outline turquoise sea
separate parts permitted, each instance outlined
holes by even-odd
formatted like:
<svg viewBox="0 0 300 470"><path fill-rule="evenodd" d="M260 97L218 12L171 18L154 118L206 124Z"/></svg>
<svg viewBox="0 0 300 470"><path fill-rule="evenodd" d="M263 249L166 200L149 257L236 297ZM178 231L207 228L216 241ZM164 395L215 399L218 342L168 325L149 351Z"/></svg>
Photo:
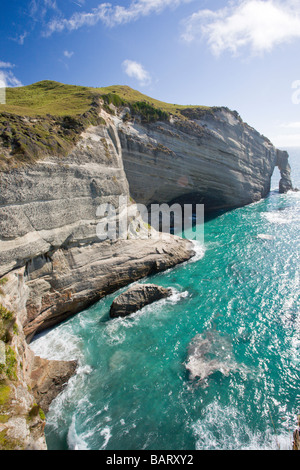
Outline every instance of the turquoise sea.
<svg viewBox="0 0 300 470"><path fill-rule="evenodd" d="M52 404L47 419L46 436L49 449L163 450L226 449L290 449L300 407L300 319L299 274L300 193L278 194L278 173L272 179L272 190L268 198L246 207L215 215L205 222L205 245L197 245L197 258L151 278L151 282L174 288L172 297L147 307L126 319L109 320L108 313L112 301L120 292L110 295L92 307L37 338L30 347L38 354L51 359L78 359L80 365L78 371L62 394ZM290 150L293 183L300 188L300 149ZM198 378L191 378L188 366L197 371Z"/></svg>

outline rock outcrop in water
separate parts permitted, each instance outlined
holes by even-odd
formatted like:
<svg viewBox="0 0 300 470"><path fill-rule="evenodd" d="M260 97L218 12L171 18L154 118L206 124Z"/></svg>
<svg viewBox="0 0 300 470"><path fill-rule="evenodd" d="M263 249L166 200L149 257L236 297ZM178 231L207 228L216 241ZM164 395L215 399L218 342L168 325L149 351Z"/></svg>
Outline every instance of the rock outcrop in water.
<svg viewBox="0 0 300 470"><path fill-rule="evenodd" d="M293 189L293 187L291 179L291 168L288 161L289 157L288 153L286 151L282 151L278 150L277 153L277 159L276 163L279 169L281 175L281 179L279 183L279 192L282 194L287 192Z"/></svg>
<svg viewBox="0 0 300 470"><path fill-rule="evenodd" d="M217 372L220 372L227 377L232 370L236 369L236 363L233 355L231 342L229 338L221 334L215 330L208 330L203 334L199 334L195 336L189 345L188 350L188 357L185 366L189 374L189 380L193 381L197 380L198 383L203 384L207 378Z"/></svg>
<svg viewBox="0 0 300 470"><path fill-rule="evenodd" d="M157 301L172 296L172 290L164 288L163 287L151 284L136 284L128 290L122 294L117 297L112 304L110 311L110 318L125 317L136 312L144 307Z"/></svg>

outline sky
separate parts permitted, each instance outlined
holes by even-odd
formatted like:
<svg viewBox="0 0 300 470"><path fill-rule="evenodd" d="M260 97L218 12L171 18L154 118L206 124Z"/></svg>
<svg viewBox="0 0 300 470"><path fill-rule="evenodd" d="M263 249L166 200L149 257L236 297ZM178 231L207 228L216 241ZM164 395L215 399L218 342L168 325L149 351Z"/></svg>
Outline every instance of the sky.
<svg viewBox="0 0 300 470"><path fill-rule="evenodd" d="M127 85L149 96L170 103L188 105L225 106L237 111L246 122L268 137L279 148L300 147L300 0L121 0L106 2L99 0L3 0L1 5L0 28L1 33L0 58L0 86L23 86L47 79L69 84L99 87L113 85Z"/></svg>

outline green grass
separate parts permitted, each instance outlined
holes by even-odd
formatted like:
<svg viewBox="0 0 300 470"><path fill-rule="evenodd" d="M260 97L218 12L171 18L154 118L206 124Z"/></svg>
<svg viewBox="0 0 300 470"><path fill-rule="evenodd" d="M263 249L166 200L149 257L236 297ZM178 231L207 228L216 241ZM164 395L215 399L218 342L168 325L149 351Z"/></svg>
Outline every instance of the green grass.
<svg viewBox="0 0 300 470"><path fill-rule="evenodd" d="M18 449L19 450L23 450L24 448L21 441L16 439L9 438L7 435L7 430L4 430L0 432L0 450L10 451Z"/></svg>
<svg viewBox="0 0 300 470"><path fill-rule="evenodd" d="M9 400L11 390L9 385L1 383L0 384L0 406L3 406L7 404Z"/></svg>
<svg viewBox="0 0 300 470"><path fill-rule="evenodd" d="M7 105L0 105L0 113L4 112L14 114L20 116L44 116L48 115L55 116L74 116L83 114L89 110L92 102L99 95L94 89L86 87L69 85L65 85L58 82L50 81L45 80L25 87L7 88L6 95Z"/></svg>
<svg viewBox="0 0 300 470"><path fill-rule="evenodd" d="M155 99L143 94L138 91L131 88L127 86L116 85L102 88L95 89L101 94L117 94L121 99L130 104L133 104L139 102L143 102L148 104L161 111L174 115L181 116L183 110L191 108L192 109L196 109L209 110L210 108L205 106L195 105L184 105L172 104L168 103Z"/></svg>
<svg viewBox="0 0 300 470"><path fill-rule="evenodd" d="M131 112L124 117L124 121L140 116L142 123L149 123L169 120L171 115L176 115L186 122L190 115L196 116L202 113L211 112L213 108L198 106L185 106L165 103L147 96L126 86L113 86L102 88L96 88L63 84L58 82L47 80L23 87L8 88L6 95L7 104L0 106L0 171L6 171L24 164L30 164L46 156L56 156L63 157L67 155L78 141L82 132L91 125L105 124L104 120L98 116L101 107L113 114L110 104L116 107L128 107Z"/></svg>
<svg viewBox="0 0 300 470"><path fill-rule="evenodd" d="M64 156L68 154L77 142L81 133L90 125L105 124L99 116L99 94L90 88L65 85L56 82L46 81L25 87L7 89L7 105L0 105L0 142L3 146L0 150L0 170L8 170L23 164L32 163L47 155L54 156Z"/></svg>
<svg viewBox="0 0 300 470"><path fill-rule="evenodd" d="M89 110L92 102L103 95L105 103L112 103L118 106L140 102L146 103L157 109L165 112L169 114L179 115L184 109L191 108L207 110L211 108L203 106L169 104L150 97L128 87L119 85L100 88L96 88L72 85L67 85L53 81L45 80L25 87L7 88L6 97L7 105L0 105L0 113L9 113L21 116L78 116L83 114Z"/></svg>
<svg viewBox="0 0 300 470"><path fill-rule="evenodd" d="M0 340L4 342L5 343L9 343L11 339L12 335L12 333L16 330L14 329L15 321L15 315L10 311L4 307L0 304ZM1 363L0 366L1 368Z"/></svg>

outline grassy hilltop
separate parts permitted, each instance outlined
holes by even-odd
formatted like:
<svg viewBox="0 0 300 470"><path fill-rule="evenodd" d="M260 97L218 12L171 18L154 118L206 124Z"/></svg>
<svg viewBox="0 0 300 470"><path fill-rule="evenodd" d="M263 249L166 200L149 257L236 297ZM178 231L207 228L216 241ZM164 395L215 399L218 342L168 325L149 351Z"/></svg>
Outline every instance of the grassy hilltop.
<svg viewBox="0 0 300 470"><path fill-rule="evenodd" d="M172 114L183 120L192 112L202 113L209 112L210 108L199 106L185 106L165 103L151 98L126 86L111 86L103 88L96 88L63 84L53 81L43 81L28 86L15 88L8 88L6 92L6 105L0 105L0 170L8 170L21 164L33 162L46 155L66 155L78 141L81 133L90 125L106 124L99 116L99 112L102 106L109 113L115 113L110 107L111 103L117 107L127 107L129 111L123 120L130 120L138 116L143 123L169 120Z"/></svg>
<svg viewBox="0 0 300 470"><path fill-rule="evenodd" d="M63 84L58 82L45 80L28 86L15 88L8 88L6 97L7 105L0 105L0 113L10 113L23 116L44 116L48 114L58 116L69 116L81 115L89 110L92 101L107 95L116 94L126 104L132 105L138 102L144 102L155 108L170 114L179 115L181 111L187 108L195 108L208 109L210 108L199 106L186 106L166 103L149 97L127 86L112 86L101 88L96 88Z"/></svg>

